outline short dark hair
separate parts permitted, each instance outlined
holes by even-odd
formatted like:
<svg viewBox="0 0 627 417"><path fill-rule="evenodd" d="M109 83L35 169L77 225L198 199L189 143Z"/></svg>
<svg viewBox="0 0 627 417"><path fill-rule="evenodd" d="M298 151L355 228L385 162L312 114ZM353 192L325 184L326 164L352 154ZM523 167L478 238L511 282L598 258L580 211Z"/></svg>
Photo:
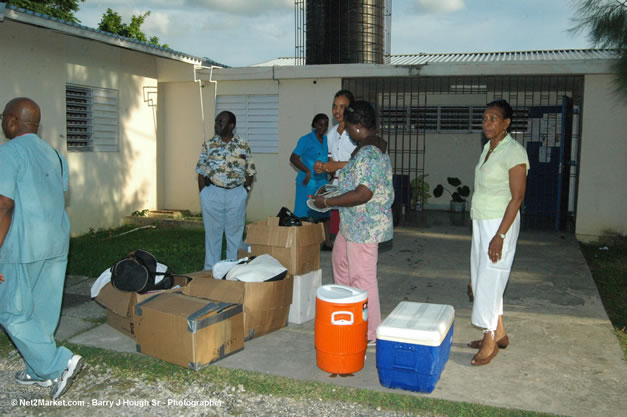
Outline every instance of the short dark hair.
<svg viewBox="0 0 627 417"><path fill-rule="evenodd" d="M376 117L376 111L370 103L366 101L361 100L353 103L351 105L344 109L344 120L352 124L360 123L364 127L367 129L376 129L377 122Z"/></svg>
<svg viewBox="0 0 627 417"><path fill-rule="evenodd" d="M318 121L322 120L326 120L328 121L329 119L327 115L323 113L319 113L317 114L316 114L312 121L311 126L314 127L314 126Z"/></svg>
<svg viewBox="0 0 627 417"><path fill-rule="evenodd" d="M513 120L513 109L509 103L504 99L498 99L491 102L486 105L486 109L489 108L495 107L500 109L503 119L510 119L510 124L507 130L509 131L512 125L511 121Z"/></svg>
<svg viewBox="0 0 627 417"><path fill-rule="evenodd" d="M229 119L229 123L233 123L234 127L236 126L236 117L233 112L227 111L226 110L221 113L226 113Z"/></svg>
<svg viewBox="0 0 627 417"><path fill-rule="evenodd" d="M349 101L349 105L350 104L354 101L354 96L352 92L346 89L341 89L335 94L334 98L336 98L342 96L346 97Z"/></svg>

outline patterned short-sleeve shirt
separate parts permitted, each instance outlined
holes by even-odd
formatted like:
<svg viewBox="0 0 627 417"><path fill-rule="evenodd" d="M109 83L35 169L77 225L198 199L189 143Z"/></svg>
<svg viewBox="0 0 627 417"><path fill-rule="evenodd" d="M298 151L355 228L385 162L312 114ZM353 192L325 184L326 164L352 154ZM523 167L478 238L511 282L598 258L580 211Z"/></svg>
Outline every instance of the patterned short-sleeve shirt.
<svg viewBox="0 0 627 417"><path fill-rule="evenodd" d="M347 241L358 243L377 243L391 240L393 236L393 223L391 207L394 199L391 162L388 154L383 154L377 146L368 145L361 148L340 173L339 182L339 189L343 193L356 189L361 183L373 193L372 198L365 204L352 207L340 207L341 222L340 226L341 232Z"/></svg>
<svg viewBox="0 0 627 417"><path fill-rule="evenodd" d="M257 173L248 142L236 135L227 143L222 140L220 136L217 135L212 138L205 141L202 146L198 164L197 162L196 172L201 175L209 178L214 185L230 188L236 187L243 184L247 176L253 176Z"/></svg>

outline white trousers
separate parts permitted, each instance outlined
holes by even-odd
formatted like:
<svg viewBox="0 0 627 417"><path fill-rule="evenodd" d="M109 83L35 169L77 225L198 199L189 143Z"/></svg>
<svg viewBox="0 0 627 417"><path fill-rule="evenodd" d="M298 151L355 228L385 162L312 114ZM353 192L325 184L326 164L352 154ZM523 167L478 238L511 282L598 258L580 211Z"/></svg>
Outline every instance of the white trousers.
<svg viewBox="0 0 627 417"><path fill-rule="evenodd" d="M503 296L509 277L515 254L520 225L520 212L507 232L503 243L502 258L494 264L488 256L488 249L490 242L495 235L503 219L473 220L473 229L470 261L471 267L471 282L474 298L471 321L473 325L491 331L496 330L499 316L503 314Z"/></svg>

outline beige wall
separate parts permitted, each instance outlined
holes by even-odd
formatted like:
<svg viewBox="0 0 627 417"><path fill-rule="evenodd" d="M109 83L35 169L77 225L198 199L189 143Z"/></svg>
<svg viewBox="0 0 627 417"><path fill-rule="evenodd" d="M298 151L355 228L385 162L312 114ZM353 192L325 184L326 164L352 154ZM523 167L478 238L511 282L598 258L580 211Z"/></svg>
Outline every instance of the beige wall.
<svg viewBox="0 0 627 417"><path fill-rule="evenodd" d="M577 212L576 233L579 238L586 241L595 240L605 232L627 234L627 188L624 183L627 176L627 103L625 98L616 97L612 75L593 75L585 77L582 133Z"/></svg>
<svg viewBox="0 0 627 417"><path fill-rule="evenodd" d="M332 124L333 118L331 110L334 95L341 87L341 79L303 79L301 80L281 80L279 98L279 154L271 154L255 155L259 173L253 194L250 199L247 214L248 220L256 220L277 214L280 208L283 206L294 209L295 182L297 171L289 162L289 158L296 145L299 138L311 131L311 122L316 113L326 113Z"/></svg>
<svg viewBox="0 0 627 417"><path fill-rule="evenodd" d="M156 206L156 118L157 58L144 54L106 45L93 41L67 36L45 29L4 21L0 26L0 52L4 58L0 62L0 73L6 82L0 83L0 96L4 102L16 96L32 97L42 107L42 121L40 136L66 156L70 169L70 190L67 209L72 226L72 235L80 234L89 230L120 225L121 218L133 211ZM118 91L120 116L119 152L67 152L65 140L65 87L67 83L89 87L110 88Z"/></svg>
<svg viewBox="0 0 627 417"><path fill-rule="evenodd" d="M289 158L299 138L309 132L312 119L316 113L326 113L330 118L333 94L341 88L341 79L304 80L281 80L221 81L217 83L217 95L230 95L279 94L279 152L270 154L253 154L258 172L249 199L247 209L247 220L252 221L275 215L283 205L293 209L296 171L289 163ZM163 181L159 188L159 207L186 209L196 212L200 211L195 170L203 138L200 111L198 85L191 83L161 83L160 88L160 148L163 141L163 150L158 157L165 162L159 174ZM202 89L206 135L212 135L215 106L212 83L202 82L206 87Z"/></svg>

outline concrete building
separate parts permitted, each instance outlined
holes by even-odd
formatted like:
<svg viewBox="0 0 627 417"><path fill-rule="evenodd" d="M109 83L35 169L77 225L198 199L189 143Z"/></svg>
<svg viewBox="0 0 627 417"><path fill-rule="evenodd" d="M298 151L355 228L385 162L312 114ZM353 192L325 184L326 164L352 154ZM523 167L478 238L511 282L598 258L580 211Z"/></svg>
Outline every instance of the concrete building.
<svg viewBox="0 0 627 417"><path fill-rule="evenodd" d="M495 98L505 98L516 108L514 137L527 147L532 164L524 210L529 226L574 230L580 239L592 240L605 233L627 234L627 192L621 181L627 174L627 103L615 95L610 64L615 60L611 50L536 51L465 54L424 54L392 56L390 64L354 64L294 67L292 59L280 59L247 68L224 68L212 61L124 39L0 4L0 50L7 59L0 61L0 72L11 82L0 85L0 97L30 96L44 109L41 136L67 155L71 170L71 196L68 208L74 235L94 228L114 226L134 210L158 208L200 210L194 169L203 139L213 134L214 114L223 109L233 110L238 118L236 131L251 143L258 171L248 205L247 220L256 220L276 214L281 206L293 207L295 172L288 159L299 137L309 132L312 116L323 111L331 117L332 95L341 88L348 88L377 107L382 136L389 141L401 206L409 210L423 207L420 200L412 201L411 183L422 174L432 187L456 176L472 188L473 171L481 146L480 120L485 104ZM107 106L95 108L94 124L86 134L73 124L73 96L86 91ZM427 201L423 208L448 209L448 194Z"/></svg>

